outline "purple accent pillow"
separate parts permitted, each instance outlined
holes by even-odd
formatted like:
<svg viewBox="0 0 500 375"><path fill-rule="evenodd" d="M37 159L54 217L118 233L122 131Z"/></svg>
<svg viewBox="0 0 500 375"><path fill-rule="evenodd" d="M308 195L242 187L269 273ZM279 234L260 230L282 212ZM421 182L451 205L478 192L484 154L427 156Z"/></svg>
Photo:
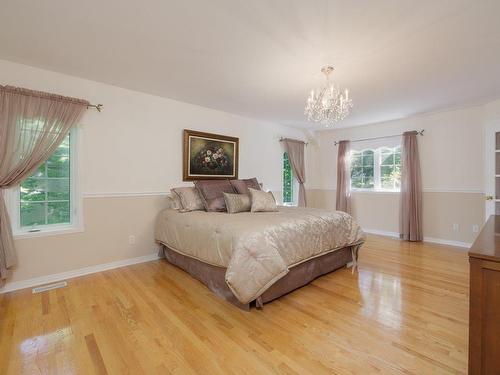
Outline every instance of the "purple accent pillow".
<svg viewBox="0 0 500 375"><path fill-rule="evenodd" d="M195 186L200 194L204 204L206 211L213 212L223 212L227 211L223 193L235 193L235 191L229 180L199 180L194 182Z"/></svg>
<svg viewBox="0 0 500 375"><path fill-rule="evenodd" d="M257 179L258 178L250 178L252 179L247 179L231 180L230 182L233 187L238 194L249 194L249 190L247 189L251 188L257 190L261 190L261 187Z"/></svg>

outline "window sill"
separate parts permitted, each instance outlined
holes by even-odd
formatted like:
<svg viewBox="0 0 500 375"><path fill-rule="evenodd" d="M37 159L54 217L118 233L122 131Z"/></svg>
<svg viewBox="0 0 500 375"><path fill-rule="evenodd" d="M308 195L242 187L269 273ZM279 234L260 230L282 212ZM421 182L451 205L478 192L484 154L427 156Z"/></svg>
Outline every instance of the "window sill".
<svg viewBox="0 0 500 375"><path fill-rule="evenodd" d="M83 226L76 226L72 225L70 226L57 226L59 227L41 229L35 232L23 231L16 232L13 234L14 240L34 238L50 236L62 235L85 232Z"/></svg>
<svg viewBox="0 0 500 375"><path fill-rule="evenodd" d="M351 192L354 193L363 193L382 194L398 194L401 192L398 190L383 190L365 189L351 189Z"/></svg>
<svg viewBox="0 0 500 375"><path fill-rule="evenodd" d="M282 203L282 206L291 207L295 207L299 206L295 203L291 202L286 202Z"/></svg>

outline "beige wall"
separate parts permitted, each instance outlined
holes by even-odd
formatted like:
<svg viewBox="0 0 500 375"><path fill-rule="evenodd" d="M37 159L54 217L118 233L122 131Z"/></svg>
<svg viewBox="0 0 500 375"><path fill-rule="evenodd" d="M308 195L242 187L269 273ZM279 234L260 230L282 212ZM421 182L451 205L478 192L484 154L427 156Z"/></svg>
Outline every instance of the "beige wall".
<svg viewBox="0 0 500 375"><path fill-rule="evenodd" d="M14 270L11 282L69 271L84 267L137 257L155 252L152 233L154 220L164 203L161 194L176 186L192 184L182 181L182 130L186 128L240 137L240 178L257 176L267 189L275 191L281 196L282 150L279 137L305 138L302 131L277 124L256 120L172 100L0 60L0 83L84 98L91 102L105 104L101 113L89 109L82 120L82 151L80 155L83 179L81 188L84 198L84 233L78 233L16 240L19 256L19 266ZM132 246L127 243L130 235L136 236L136 244Z"/></svg>
<svg viewBox="0 0 500 375"><path fill-rule="evenodd" d="M439 240L445 242L453 242L467 244L472 242L477 234L473 232L473 225L481 226L484 221L484 195L480 193L434 192L423 192L423 213L424 233L427 240ZM380 193L354 192L352 196L353 214L361 226L368 231L382 232L395 235L398 233L399 197L398 193ZM308 191L308 196L313 207L322 208L335 208L335 190L327 189L314 189ZM458 231L454 231L451 222L459 225Z"/></svg>
<svg viewBox="0 0 500 375"><path fill-rule="evenodd" d="M84 198L84 211L85 225L84 232L16 240L16 246L18 257L18 266L10 281L14 282L31 278L54 274L123 259L133 258L154 253L157 249L153 235L155 216L165 205L165 196L142 196L138 197ZM128 234L136 236L136 241L134 245L129 244Z"/></svg>

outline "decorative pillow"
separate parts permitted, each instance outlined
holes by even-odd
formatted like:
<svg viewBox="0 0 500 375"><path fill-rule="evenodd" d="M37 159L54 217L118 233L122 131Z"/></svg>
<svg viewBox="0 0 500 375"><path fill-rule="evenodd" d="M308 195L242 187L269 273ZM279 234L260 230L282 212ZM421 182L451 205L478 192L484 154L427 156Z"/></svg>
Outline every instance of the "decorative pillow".
<svg viewBox="0 0 500 375"><path fill-rule="evenodd" d="M226 205L224 199L223 193L233 193L235 192L232 186L228 180L199 180L194 182L195 185L202 199L206 211L213 212L222 212L226 211Z"/></svg>
<svg viewBox="0 0 500 375"><path fill-rule="evenodd" d="M249 194L235 194L223 193L224 198L228 214L229 213L248 212L251 208L251 200Z"/></svg>
<svg viewBox="0 0 500 375"><path fill-rule="evenodd" d="M275 198L271 192L266 192L259 190L249 188L252 203L251 206L251 212L274 212L278 210Z"/></svg>
<svg viewBox="0 0 500 375"><path fill-rule="evenodd" d="M174 209L178 210L182 208L182 207L179 196L175 193L171 192L173 193L167 195L166 200L167 198L167 208Z"/></svg>
<svg viewBox="0 0 500 375"><path fill-rule="evenodd" d="M258 181L257 178L252 178L250 179L229 180L231 184L237 193L242 194L249 194L248 188L252 188L257 190L261 190L261 186Z"/></svg>
<svg viewBox="0 0 500 375"><path fill-rule="evenodd" d="M180 212L186 212L200 210L204 210L203 202L196 188L194 187L180 187L171 189L172 195L176 195L180 201L181 205Z"/></svg>

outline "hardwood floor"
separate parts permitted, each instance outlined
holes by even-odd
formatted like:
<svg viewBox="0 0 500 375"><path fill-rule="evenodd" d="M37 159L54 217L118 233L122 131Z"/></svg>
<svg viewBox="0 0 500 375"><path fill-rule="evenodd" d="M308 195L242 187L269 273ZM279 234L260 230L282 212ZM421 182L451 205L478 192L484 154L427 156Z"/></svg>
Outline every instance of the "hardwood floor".
<svg viewBox="0 0 500 375"><path fill-rule="evenodd" d="M0 374L282 374L465 374L467 367L468 318L468 262L465 250L429 244L413 244L371 235L360 252L359 271L353 274L349 269L342 269L318 279L311 284L266 305L263 310L242 311L219 299L187 274L163 261L145 263L69 280L68 287L38 294L25 290L0 296Z"/></svg>

